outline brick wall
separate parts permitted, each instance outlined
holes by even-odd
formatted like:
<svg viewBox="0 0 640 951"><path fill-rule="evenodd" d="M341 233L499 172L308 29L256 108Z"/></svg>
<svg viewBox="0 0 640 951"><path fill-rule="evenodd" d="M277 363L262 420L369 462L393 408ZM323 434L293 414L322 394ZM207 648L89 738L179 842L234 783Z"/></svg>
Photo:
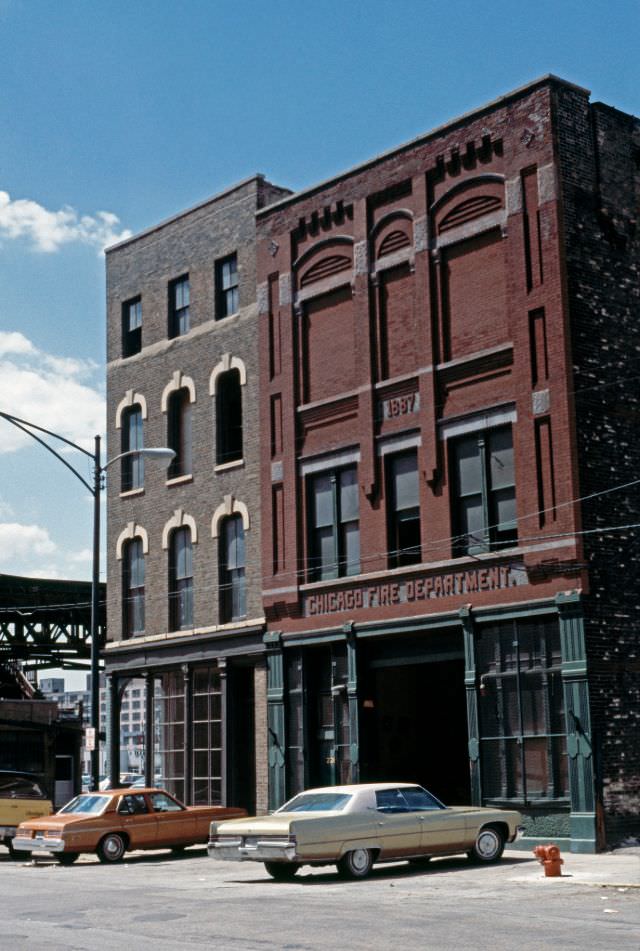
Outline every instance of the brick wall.
<svg viewBox="0 0 640 951"><path fill-rule="evenodd" d="M194 627L212 627L219 623L218 578L218 540L211 537L212 514L229 494L247 505L251 525L246 538L247 618L261 618L260 578L261 574L259 464L260 439L257 414L259 361L256 332L255 274L255 210L285 192L257 177L114 248L107 256L108 363L107 380L108 420L108 456L121 452L121 434L116 428L116 408L130 390L145 397L148 413L143 429L146 447L167 445L167 414L161 410L162 393L178 370L193 381L196 399L192 405L193 445L192 479L167 485L167 471L150 459L145 462L144 493L121 495L117 464L108 474L108 640L120 640L122 620L122 563L116 559L116 541L130 521L145 528L149 538L149 552L145 559L145 635L156 635L168 631L167 552L161 545L163 527L178 508L195 520L198 541L193 547L194 585ZM211 372L226 354L243 361L248 381L243 387L243 464L215 470L215 401L208 391ZM235 252L238 258L239 286L239 312L233 316L215 321L215 261ZM190 333L170 340L167 336L168 282L188 272L191 288ZM138 354L122 360L121 303L140 294L142 301L142 351Z"/></svg>
<svg viewBox="0 0 640 951"><path fill-rule="evenodd" d="M566 232L566 253L580 480L580 494L584 496L640 478L640 382L640 244L637 222L640 199L640 121L599 103L589 106L568 89L557 92L556 113L560 165L563 175L563 209ZM639 832L640 788L640 536L637 531L600 533L584 537L584 549L589 568L590 587L585 605L591 708L599 778L601 782L608 842L618 841L626 834ZM640 509L639 485L582 503L582 525L586 530L637 522Z"/></svg>

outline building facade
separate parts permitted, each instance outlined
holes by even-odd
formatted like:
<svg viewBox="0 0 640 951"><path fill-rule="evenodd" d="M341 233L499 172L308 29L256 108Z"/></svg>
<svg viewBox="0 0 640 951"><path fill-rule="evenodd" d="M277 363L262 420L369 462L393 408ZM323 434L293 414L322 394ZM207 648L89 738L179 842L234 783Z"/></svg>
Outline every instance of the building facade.
<svg viewBox="0 0 640 951"><path fill-rule="evenodd" d="M266 806L267 760L264 711L266 701L261 574L258 402L258 355L255 263L255 212L286 192L257 176L108 250L107 256L108 365L107 370L108 442L110 458L139 448L169 447L176 453L168 469L148 455L127 455L108 472L108 641L105 653L109 696L111 771L118 776L122 695L131 678L143 677L145 770L149 783L160 776L166 788L188 803L236 803L255 810Z"/></svg>
<svg viewBox="0 0 640 951"><path fill-rule="evenodd" d="M637 367L640 350L637 217L640 197L638 120L590 100L588 91L549 76L342 175L258 211L258 297L261 367L262 570L267 631L270 806L306 786L366 780L416 780L450 803L516 806L525 814L526 844L552 836L577 851L592 851L637 829L640 781L638 648L639 551L636 521L639 476Z"/></svg>

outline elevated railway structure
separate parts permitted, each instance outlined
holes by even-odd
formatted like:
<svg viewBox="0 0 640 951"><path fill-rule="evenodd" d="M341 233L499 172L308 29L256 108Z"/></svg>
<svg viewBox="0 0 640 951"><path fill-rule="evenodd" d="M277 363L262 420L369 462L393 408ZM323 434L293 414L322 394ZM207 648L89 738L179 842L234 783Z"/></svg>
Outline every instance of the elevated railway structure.
<svg viewBox="0 0 640 951"><path fill-rule="evenodd" d="M91 582L35 578L0 574L0 666L11 667L18 665L27 676L32 671L54 667L70 669L90 669L91 657ZM99 643L104 644L105 628L105 607L106 585L101 584L99 594Z"/></svg>

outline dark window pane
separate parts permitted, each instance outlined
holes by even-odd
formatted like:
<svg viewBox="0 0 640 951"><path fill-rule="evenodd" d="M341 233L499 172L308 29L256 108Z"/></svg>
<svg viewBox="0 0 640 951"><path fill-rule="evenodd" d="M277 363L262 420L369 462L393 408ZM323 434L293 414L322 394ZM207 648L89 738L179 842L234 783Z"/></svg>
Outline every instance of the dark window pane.
<svg viewBox="0 0 640 951"><path fill-rule="evenodd" d="M190 329L190 285L188 276L184 276L169 283L169 337L174 337L186 334Z"/></svg>
<svg viewBox="0 0 640 951"><path fill-rule="evenodd" d="M237 256L234 254L216 263L216 318L221 319L231 315L237 311L239 306L238 283Z"/></svg>
<svg viewBox="0 0 640 951"><path fill-rule="evenodd" d="M242 390L240 379L240 374L238 370L230 370L219 377L216 387L216 464L222 464L242 458L243 452Z"/></svg>
<svg viewBox="0 0 640 951"><path fill-rule="evenodd" d="M185 387L170 394L168 405L168 445L176 454L171 463L168 472L169 479L192 473L192 410L189 392Z"/></svg>
<svg viewBox="0 0 640 951"><path fill-rule="evenodd" d="M122 306L122 351L123 357L128 357L140 352L141 348L142 306L140 297L126 302Z"/></svg>

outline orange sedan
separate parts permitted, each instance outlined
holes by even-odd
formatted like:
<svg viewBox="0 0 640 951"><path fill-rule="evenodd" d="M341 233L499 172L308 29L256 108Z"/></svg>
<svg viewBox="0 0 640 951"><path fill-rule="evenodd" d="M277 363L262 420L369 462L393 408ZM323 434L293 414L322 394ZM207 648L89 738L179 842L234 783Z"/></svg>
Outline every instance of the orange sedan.
<svg viewBox="0 0 640 951"><path fill-rule="evenodd" d="M54 815L20 823L14 841L14 848L31 853L52 852L61 864L69 865L76 861L80 853L95 852L101 862L110 863L120 861L127 850L169 848L176 852L192 844L205 844L208 840L209 826L212 821L243 817L247 810L217 806L203 806L187 807L164 790L154 788L122 789L84 793L75 798Z"/></svg>

